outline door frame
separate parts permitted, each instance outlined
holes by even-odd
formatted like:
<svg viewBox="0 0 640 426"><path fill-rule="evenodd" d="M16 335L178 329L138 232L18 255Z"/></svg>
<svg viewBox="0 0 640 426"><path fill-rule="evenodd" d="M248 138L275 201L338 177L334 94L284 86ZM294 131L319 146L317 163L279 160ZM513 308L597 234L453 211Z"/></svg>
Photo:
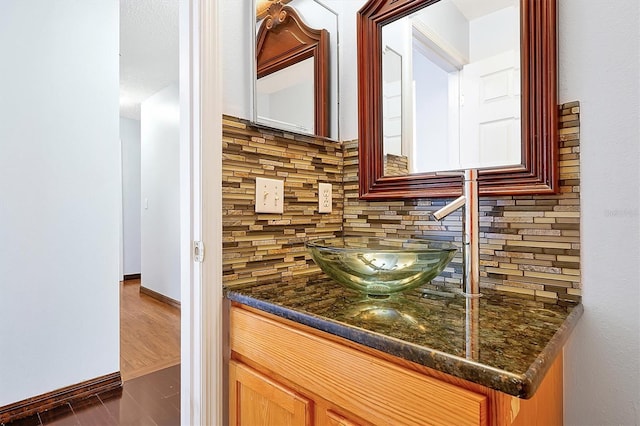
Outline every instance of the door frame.
<svg viewBox="0 0 640 426"><path fill-rule="evenodd" d="M185 425L200 424L222 424L222 244L222 139L221 52L219 16L221 11L216 0L188 0L180 2L179 11L180 63L180 106L181 122L180 129L181 293L181 423ZM205 245L204 261L200 263L193 261L193 241L203 241Z"/></svg>

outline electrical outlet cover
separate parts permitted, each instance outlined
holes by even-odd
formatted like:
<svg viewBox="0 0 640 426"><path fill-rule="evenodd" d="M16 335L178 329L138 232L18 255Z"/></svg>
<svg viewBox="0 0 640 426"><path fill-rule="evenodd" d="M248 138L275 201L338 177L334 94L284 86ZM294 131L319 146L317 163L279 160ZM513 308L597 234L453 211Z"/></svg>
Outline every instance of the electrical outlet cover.
<svg viewBox="0 0 640 426"><path fill-rule="evenodd" d="M319 213L332 213L332 185L329 183L319 183L319 187L318 191L319 197Z"/></svg>

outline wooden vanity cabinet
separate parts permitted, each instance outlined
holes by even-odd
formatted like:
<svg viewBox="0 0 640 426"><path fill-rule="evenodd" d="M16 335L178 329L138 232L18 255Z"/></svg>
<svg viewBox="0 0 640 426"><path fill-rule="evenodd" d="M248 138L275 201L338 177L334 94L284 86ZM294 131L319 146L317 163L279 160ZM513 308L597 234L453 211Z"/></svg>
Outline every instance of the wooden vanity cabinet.
<svg viewBox="0 0 640 426"><path fill-rule="evenodd" d="M229 332L231 355L229 366L229 424L242 426L277 425L344 425L540 425L549 426L562 424L562 356L557 359L534 397L529 400L523 400L398 358L323 332L233 302L229 314Z"/></svg>

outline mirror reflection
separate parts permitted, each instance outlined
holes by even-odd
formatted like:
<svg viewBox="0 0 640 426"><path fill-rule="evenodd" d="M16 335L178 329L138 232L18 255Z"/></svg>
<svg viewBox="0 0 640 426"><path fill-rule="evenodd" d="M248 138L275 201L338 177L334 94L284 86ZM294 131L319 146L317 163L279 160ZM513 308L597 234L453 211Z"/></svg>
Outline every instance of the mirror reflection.
<svg viewBox="0 0 640 426"><path fill-rule="evenodd" d="M288 128L302 133L315 134L315 120L314 61L312 57L257 79L257 105L258 117L261 122L276 127ZM291 108L293 98L296 103L296 108Z"/></svg>
<svg viewBox="0 0 640 426"><path fill-rule="evenodd" d="M318 0L255 0L256 12L256 69L254 85L254 122L289 131L338 139L338 15Z"/></svg>
<svg viewBox="0 0 640 426"><path fill-rule="evenodd" d="M441 0L410 15L382 26L382 95L384 174L390 176L458 169L500 167L521 164L520 25L519 0Z"/></svg>

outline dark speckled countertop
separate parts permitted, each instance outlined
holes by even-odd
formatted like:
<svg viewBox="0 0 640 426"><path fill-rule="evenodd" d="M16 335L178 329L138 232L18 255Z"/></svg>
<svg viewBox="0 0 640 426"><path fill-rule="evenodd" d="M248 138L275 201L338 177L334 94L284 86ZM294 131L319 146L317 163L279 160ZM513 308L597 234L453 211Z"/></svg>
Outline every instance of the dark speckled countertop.
<svg viewBox="0 0 640 426"><path fill-rule="evenodd" d="M226 298L350 340L390 354L518 397L527 398L532 396L583 312L582 304L544 299L483 289L481 299L470 299L458 294L448 293L423 295L420 289L384 300L369 299L345 289L322 273L294 278L225 289Z"/></svg>

